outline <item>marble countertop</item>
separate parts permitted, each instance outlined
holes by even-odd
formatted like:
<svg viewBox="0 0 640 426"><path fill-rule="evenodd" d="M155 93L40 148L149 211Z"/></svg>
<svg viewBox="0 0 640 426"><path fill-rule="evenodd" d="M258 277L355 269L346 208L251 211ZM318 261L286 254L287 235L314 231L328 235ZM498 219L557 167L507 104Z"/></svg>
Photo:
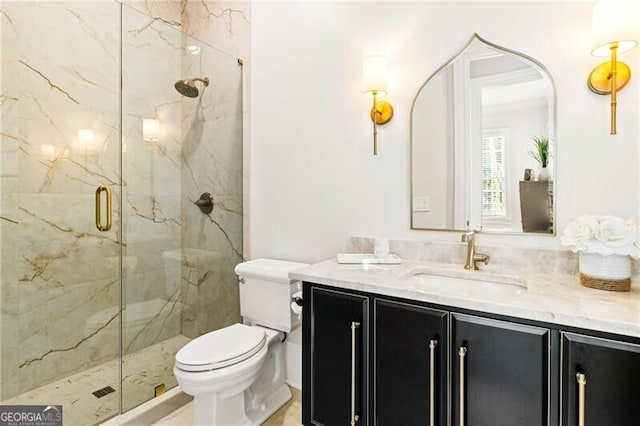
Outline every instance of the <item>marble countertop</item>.
<svg viewBox="0 0 640 426"><path fill-rule="evenodd" d="M289 273L290 278L340 288L360 291L520 318L629 336L640 337L640 290L634 288L629 292L619 293L592 289L581 286L578 275L550 273L539 273L513 268L485 267L478 271L466 271L462 265L422 261L403 260L401 264L378 265L338 264L335 259L314 264Z"/></svg>

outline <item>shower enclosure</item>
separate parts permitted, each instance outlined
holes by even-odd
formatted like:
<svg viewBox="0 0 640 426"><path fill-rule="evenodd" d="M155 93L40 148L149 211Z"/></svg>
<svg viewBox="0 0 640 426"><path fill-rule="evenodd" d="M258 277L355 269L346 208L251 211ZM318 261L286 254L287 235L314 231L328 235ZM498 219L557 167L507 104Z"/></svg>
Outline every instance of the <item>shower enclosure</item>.
<svg viewBox="0 0 640 426"><path fill-rule="evenodd" d="M172 372L174 353L192 338L240 320L236 279L233 269L242 258L242 67L238 60L183 33L179 24L155 19L115 1L27 2L1 2L0 238L0 404L63 405L64 424L94 424L140 404L176 385ZM207 77L209 85L196 80L197 97L185 97L174 88L175 82ZM195 205L203 193L209 193L214 207L208 214Z"/></svg>

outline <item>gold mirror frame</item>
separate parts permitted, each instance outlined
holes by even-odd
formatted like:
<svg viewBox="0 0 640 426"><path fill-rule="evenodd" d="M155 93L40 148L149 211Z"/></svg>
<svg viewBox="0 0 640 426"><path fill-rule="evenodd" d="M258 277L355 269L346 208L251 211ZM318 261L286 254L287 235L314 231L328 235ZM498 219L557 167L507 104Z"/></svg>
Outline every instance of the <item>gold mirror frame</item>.
<svg viewBox="0 0 640 426"><path fill-rule="evenodd" d="M409 207L410 223L411 230L442 231L446 231L453 232L474 230L490 234L517 235L530 236L545 236L554 237L557 233L557 204L556 200L557 186L556 174L557 166L555 160L551 172L553 177L552 220L553 229L551 233L524 232L489 230L483 229L481 222L476 230L474 227L469 226L468 219L466 228L445 228L415 227L414 222L413 202L414 194L413 170L414 132L414 114L417 100L425 86L446 67L455 60L476 40L488 46L523 58L531 62L541 70L548 76L553 92L553 110L552 119L554 130L553 141L557 144L557 92L554 80L548 69L539 61L525 54L499 45L488 41L480 36L475 32L460 50L459 50L432 73L418 89L412 101L410 112L410 147L409 151L410 159L409 175L410 181ZM479 194L478 203L482 203L482 194ZM556 148L552 154L556 154Z"/></svg>

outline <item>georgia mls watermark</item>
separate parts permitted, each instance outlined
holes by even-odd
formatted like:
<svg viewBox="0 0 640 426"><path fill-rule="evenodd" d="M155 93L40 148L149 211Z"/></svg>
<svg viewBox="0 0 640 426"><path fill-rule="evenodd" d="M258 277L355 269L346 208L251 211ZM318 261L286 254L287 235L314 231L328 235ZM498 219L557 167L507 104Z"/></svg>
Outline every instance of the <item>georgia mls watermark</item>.
<svg viewBox="0 0 640 426"><path fill-rule="evenodd" d="M62 426L62 405L0 405L0 426Z"/></svg>

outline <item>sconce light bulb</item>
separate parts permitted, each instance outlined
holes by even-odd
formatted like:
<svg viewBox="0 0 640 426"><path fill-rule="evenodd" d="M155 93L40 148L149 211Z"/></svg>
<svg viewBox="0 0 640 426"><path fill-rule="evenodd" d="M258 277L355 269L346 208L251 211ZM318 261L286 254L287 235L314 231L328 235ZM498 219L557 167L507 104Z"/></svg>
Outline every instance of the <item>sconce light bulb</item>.
<svg viewBox="0 0 640 426"><path fill-rule="evenodd" d="M388 89L388 72L387 59L383 56L373 55L365 57L363 64L363 89L365 94L373 95L375 92L375 96L379 98L386 96Z"/></svg>
<svg viewBox="0 0 640 426"><path fill-rule="evenodd" d="M613 43L617 43L617 52L620 54L634 48L638 44L637 40L639 32L640 4L637 0L598 0L593 7L591 34L591 40L593 48L592 55L597 56L610 56L610 48Z"/></svg>

